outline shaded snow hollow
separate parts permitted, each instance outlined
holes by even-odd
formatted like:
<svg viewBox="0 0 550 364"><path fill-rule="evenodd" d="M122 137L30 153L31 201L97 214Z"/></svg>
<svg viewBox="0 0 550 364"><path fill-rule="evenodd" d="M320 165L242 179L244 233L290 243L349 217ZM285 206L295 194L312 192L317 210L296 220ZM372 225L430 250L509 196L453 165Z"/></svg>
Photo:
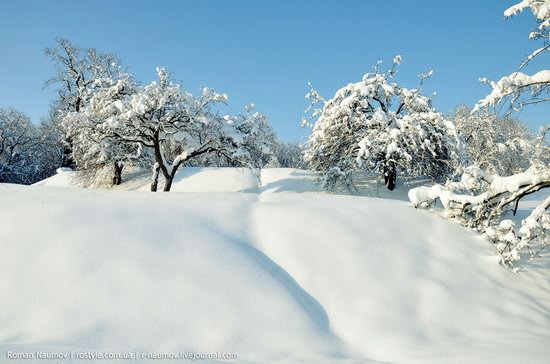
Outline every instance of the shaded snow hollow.
<svg viewBox="0 0 550 364"><path fill-rule="evenodd" d="M188 182L180 178L174 187L182 191L191 189L191 178L195 178L193 193L148 193L121 189L141 189L139 178L110 191L40 186L0 185L0 267L0 352L29 348L75 348L111 351L156 351L237 352L241 362L480 363L546 363L550 354L550 269L533 265L528 271L515 274L498 266L491 245L470 232L427 211L413 210L407 202L377 198L342 196L314 193L313 177L309 172L285 169L264 170L260 187L240 169L188 170ZM249 193L223 192L241 190Z"/></svg>

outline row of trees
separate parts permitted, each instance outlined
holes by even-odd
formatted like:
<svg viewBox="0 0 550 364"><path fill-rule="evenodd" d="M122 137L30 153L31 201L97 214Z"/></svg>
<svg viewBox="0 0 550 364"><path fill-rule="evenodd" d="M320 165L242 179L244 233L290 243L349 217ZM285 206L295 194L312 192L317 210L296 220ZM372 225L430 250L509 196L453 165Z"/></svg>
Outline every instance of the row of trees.
<svg viewBox="0 0 550 364"><path fill-rule="evenodd" d="M0 181L29 184L53 174L56 169L62 166L76 169L80 181L87 184L104 184L106 176L110 175L108 183L121 184L125 166L152 169L151 191L157 191L160 175L164 181L163 190L169 191L175 176L181 166L241 166L258 169L268 164L273 166L300 167L302 160L298 144L279 142L265 116L255 111L253 103L247 106L242 114L221 116L214 111L217 105L227 103L227 95L203 87L200 96L194 96L172 80L168 72L162 68L157 69L158 79L146 85L140 85L115 55L77 47L67 40L59 39L54 47L45 49L46 55L54 62L56 69L55 75L46 81L45 86L56 87L58 97L55 101L49 119L35 127L25 115L13 110L3 110L0 119L0 152L1 160Z"/></svg>
<svg viewBox="0 0 550 364"><path fill-rule="evenodd" d="M251 167L261 167L275 141L275 136L264 115L254 111L253 105L247 106L245 114L221 116L212 110L218 104L227 102L227 96L206 87L201 90L201 95L197 97L188 92L180 85L173 82L168 72L162 68L157 68L158 79L146 85L140 85L131 74L120 65L120 61L111 54L101 54L92 49L82 50L65 40L60 40L57 47L45 51L57 64L57 75L49 81L60 85L58 110L61 127L70 146L72 162L77 168L93 176L107 166L113 169L113 184L121 184L123 168L128 165L147 167L152 170L151 191L157 191L160 174L164 180L163 191L169 191L180 167L186 164L198 162L205 164L231 164Z"/></svg>
<svg viewBox="0 0 550 364"><path fill-rule="evenodd" d="M62 165L64 148L61 139L61 133L55 121L51 116L45 119L38 125L33 124L25 114L12 109L0 109L0 183L8 183L29 184L50 176L55 173L56 169Z"/></svg>
<svg viewBox="0 0 550 364"><path fill-rule="evenodd" d="M476 166L491 174L508 175L523 172L534 164L547 163L550 157L541 151L548 145L545 137L534 134L524 123L507 115L502 116L486 108L471 108L462 104L446 116L434 109L431 104L432 98L422 95L422 85L431 73L421 75L421 87L409 89L393 81L402 59L398 56L391 67L385 72L379 71L380 63L374 67L374 72L366 74L360 82L350 84L338 90L332 99L326 100L312 87L306 98L312 100L302 124L312 127L312 133L306 145L304 157L310 168L320 172L320 185L329 192L342 187L352 192L357 192L353 182L354 172L360 171L380 174L389 190L394 190L398 174L406 178L429 177L433 182L441 183L459 176L470 166Z"/></svg>
<svg viewBox="0 0 550 364"><path fill-rule="evenodd" d="M537 138L519 121L484 110L476 111L462 105L449 115L444 115L431 108L431 97L422 96L420 88L411 90L392 82L402 57L395 57L393 66L385 72L379 72L379 65L359 83L349 85L338 91L333 99L325 101L314 89L306 96L312 100L309 117L303 122L313 126L313 133L304 151L298 144L278 142L265 116L255 112L253 105L247 106L243 114L221 117L212 111L212 105L226 102L225 96L206 88L200 97L194 97L172 82L167 72L159 68L159 80L141 87L113 55L76 47L66 40L59 40L56 48L48 48L46 52L56 64L57 73L45 84L58 86L58 97L47 120L36 128L23 114L7 110L3 112L2 157L2 181L19 183L31 183L52 173L61 165L76 168L84 181L97 184L110 175L108 183L121 184L124 167L128 165L154 169L154 182L161 174L169 186L180 166L196 166L307 167L320 171L323 188L333 190L341 184L353 191L353 171L366 170L383 175L388 188L393 189L399 172L407 177L428 176L438 183L459 174L469 165L475 165L491 173L507 175L523 171L532 164L532 157L543 139ZM26 138L9 143L8 130L21 131ZM421 84L429 77L421 74ZM191 133L182 139L185 131Z"/></svg>

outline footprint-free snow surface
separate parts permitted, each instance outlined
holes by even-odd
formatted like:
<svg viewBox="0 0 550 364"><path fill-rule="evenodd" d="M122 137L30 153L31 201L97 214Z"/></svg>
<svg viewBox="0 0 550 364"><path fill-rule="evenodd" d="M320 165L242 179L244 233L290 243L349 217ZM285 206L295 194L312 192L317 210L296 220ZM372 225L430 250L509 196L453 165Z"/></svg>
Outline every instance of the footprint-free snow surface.
<svg viewBox="0 0 550 364"><path fill-rule="evenodd" d="M169 194L144 192L147 180L136 178L111 191L63 187L62 178L56 178L56 187L0 184L0 360L5 360L7 351L43 350L85 350L155 352L237 352L241 362L474 363L548 363L550 356L550 268L544 256L516 274L499 266L490 244L474 234L430 212L413 210L407 202L380 198L331 195L315 192L314 178L309 172L284 169L263 170L261 186L254 175L235 169L187 169Z"/></svg>

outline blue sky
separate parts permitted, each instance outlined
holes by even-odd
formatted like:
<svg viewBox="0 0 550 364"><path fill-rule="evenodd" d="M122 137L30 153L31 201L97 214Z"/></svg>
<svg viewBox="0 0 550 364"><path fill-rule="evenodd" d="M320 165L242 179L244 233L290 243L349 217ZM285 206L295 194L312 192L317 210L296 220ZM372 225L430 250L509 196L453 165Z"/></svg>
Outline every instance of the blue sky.
<svg viewBox="0 0 550 364"><path fill-rule="evenodd" d="M296 1L209 0L197 1L140 0L96 1L45 1L1 0L0 7L0 107L13 107L25 112L36 122L46 113L54 95L53 90L42 90L42 83L53 73L53 66L43 54L44 47L53 45L55 37L67 38L80 46L116 53L142 83L155 78L155 66L165 66L190 92L197 93L200 86L209 86L229 94L230 104L222 112L237 112L248 102L255 102L258 110L267 114L278 133L284 140L300 140L309 132L299 126L307 102L304 98L309 80L327 98L346 83L358 81L380 59L388 65L395 54L402 54L404 61L398 73L398 81L410 87L418 85L417 75L431 67L435 72L425 88L426 92L438 92L434 105L444 113L462 102L471 105L489 92L489 88L477 81L480 76L496 79L513 72L523 58L538 46L526 38L535 24L532 14L526 13L506 21L501 13L516 1L474 0ZM534 128L548 119L549 105L538 105L525 110L520 116ZM541 68L547 57L536 62L531 71Z"/></svg>

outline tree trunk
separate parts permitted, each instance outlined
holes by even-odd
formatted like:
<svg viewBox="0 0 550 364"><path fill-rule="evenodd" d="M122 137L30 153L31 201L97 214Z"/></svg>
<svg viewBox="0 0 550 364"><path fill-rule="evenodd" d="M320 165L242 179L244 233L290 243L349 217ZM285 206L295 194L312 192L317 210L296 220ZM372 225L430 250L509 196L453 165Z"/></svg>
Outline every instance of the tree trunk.
<svg viewBox="0 0 550 364"><path fill-rule="evenodd" d="M73 149L72 148L73 143L72 138L66 138L63 147L63 152L62 163L61 167L67 167L72 169L76 169L76 164L72 156Z"/></svg>
<svg viewBox="0 0 550 364"><path fill-rule="evenodd" d="M165 181L164 188L163 190L168 193L171 189L171 185L172 187L173 180L178 170L182 164L184 160L180 160L180 162L172 166L170 174L165 174Z"/></svg>
<svg viewBox="0 0 550 364"><path fill-rule="evenodd" d="M384 175L385 185L387 186L388 190L393 191L396 185L397 171L397 169L394 161L389 161L384 168Z"/></svg>
<svg viewBox="0 0 550 364"><path fill-rule="evenodd" d="M118 162L114 162L114 168L113 185L120 185L122 181L122 171L124 166L123 164Z"/></svg>
<svg viewBox="0 0 550 364"><path fill-rule="evenodd" d="M151 192L155 192L157 191L158 183L159 172L159 168L160 167L156 166L153 171L152 181L151 186Z"/></svg>
<svg viewBox="0 0 550 364"><path fill-rule="evenodd" d="M159 173L161 170L165 180L164 191L169 191L170 189L174 173L172 170L170 174L170 172L165 164L165 160L163 157L163 153L161 149L161 141L159 138L159 130L155 130L153 137L153 143L154 147L155 159L156 163L154 172L153 181L151 185L151 192L157 192L158 180Z"/></svg>
<svg viewBox="0 0 550 364"><path fill-rule="evenodd" d="M171 176L165 177L165 182L163 191L165 192L169 192L171 188L174 176L172 174Z"/></svg>

